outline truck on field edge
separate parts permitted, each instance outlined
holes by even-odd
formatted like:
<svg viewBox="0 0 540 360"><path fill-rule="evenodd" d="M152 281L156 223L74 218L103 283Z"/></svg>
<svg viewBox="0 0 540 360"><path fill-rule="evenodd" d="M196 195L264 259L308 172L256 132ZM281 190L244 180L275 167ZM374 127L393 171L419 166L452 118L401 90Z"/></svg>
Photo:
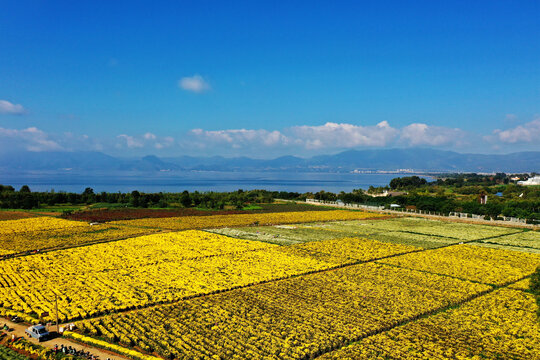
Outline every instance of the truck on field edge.
<svg viewBox="0 0 540 360"><path fill-rule="evenodd" d="M40 342L48 339L50 335L45 326L41 324L31 326L25 330L25 333L30 337L36 338Z"/></svg>

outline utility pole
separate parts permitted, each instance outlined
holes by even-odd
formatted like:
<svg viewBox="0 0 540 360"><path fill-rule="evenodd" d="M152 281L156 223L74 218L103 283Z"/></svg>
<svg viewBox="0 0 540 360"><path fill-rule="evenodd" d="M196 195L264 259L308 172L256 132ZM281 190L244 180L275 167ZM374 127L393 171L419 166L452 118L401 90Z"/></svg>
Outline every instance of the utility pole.
<svg viewBox="0 0 540 360"><path fill-rule="evenodd" d="M55 292L55 300L56 316L56 322L57 332L59 335L59 326L58 309L58 296Z"/></svg>

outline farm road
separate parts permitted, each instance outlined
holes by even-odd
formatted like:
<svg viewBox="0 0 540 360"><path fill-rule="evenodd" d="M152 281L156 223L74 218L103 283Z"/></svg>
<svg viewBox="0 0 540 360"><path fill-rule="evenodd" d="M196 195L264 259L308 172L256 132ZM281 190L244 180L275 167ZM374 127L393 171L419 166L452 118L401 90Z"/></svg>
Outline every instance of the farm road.
<svg viewBox="0 0 540 360"><path fill-rule="evenodd" d="M25 329L29 326L22 324L12 322L4 318L0 318L0 324L7 324L11 331L2 331L8 334L9 339L13 333L17 338L22 337L34 343L39 344L45 347L53 349L55 345L62 346L60 345L68 346L80 350L88 351L100 360L105 360L108 358L112 360L125 360L129 358L108 352L99 348L94 347L87 345L83 345L66 338L58 337L47 341L39 342L33 338L28 338L25 333ZM50 329L53 330L55 326Z"/></svg>

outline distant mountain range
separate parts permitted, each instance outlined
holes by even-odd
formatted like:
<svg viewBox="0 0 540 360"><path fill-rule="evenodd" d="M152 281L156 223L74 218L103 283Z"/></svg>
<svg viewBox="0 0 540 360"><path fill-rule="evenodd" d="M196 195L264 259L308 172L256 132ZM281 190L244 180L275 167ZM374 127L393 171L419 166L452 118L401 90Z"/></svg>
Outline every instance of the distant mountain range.
<svg viewBox="0 0 540 360"><path fill-rule="evenodd" d="M135 159L127 159L110 156L100 152L20 152L8 154L0 154L0 170L6 172L49 171L103 172L112 171L133 171L148 172L171 171L266 171L313 172L392 171L407 169L423 172L540 172L540 152L523 152L500 155L466 154L432 149L410 148L408 149L360 150L351 150L332 155L315 156L307 159L291 156L285 156L270 160L252 159L247 157L227 158L218 156L210 157L194 157L188 156L159 158L155 156L147 156Z"/></svg>

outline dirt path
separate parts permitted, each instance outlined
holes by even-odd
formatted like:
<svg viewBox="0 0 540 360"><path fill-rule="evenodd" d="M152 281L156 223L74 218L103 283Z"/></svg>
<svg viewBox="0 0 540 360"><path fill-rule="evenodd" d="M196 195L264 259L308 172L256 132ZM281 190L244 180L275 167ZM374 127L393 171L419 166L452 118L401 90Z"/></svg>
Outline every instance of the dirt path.
<svg viewBox="0 0 540 360"><path fill-rule="evenodd" d="M24 324L14 323L4 318L0 318L0 324L7 324L10 329L10 331L3 331L8 334L9 339L13 333L17 338L22 337L32 342L49 348L54 349L55 345L61 346L61 345L73 347L77 350L83 350L96 356L98 360L126 360L128 358L94 347L87 345L83 345L67 338L59 337L49 340L40 342L36 339L30 338L25 334L25 329L29 326ZM55 332L55 325L50 330Z"/></svg>

